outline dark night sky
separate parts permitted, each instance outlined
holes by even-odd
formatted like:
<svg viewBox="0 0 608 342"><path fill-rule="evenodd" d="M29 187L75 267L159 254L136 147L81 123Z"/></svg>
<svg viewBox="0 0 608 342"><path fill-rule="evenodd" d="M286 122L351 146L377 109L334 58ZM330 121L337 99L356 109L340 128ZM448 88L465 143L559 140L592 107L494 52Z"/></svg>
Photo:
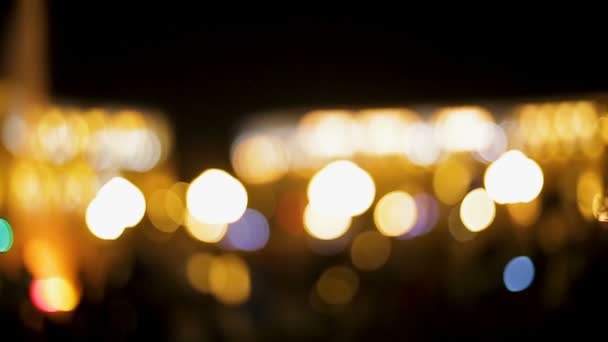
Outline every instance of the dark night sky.
<svg viewBox="0 0 608 342"><path fill-rule="evenodd" d="M153 5L148 2L143 6L128 5L124 2L78 2L50 1L50 69L52 78L51 91L58 98L152 106L164 110L176 125L177 145L185 151L182 157L189 161L205 150L207 163L225 163L229 142L240 119L249 113L271 109L308 106L371 105L405 104L420 101L452 101L465 103L486 97L547 96L562 93L600 91L608 88L608 74L595 40L585 34L560 33L554 28L535 33L523 31L512 36L489 29L499 25L488 20L473 22L469 28L456 21L442 28L435 24L440 18L429 18L428 22L414 23L405 18L372 21L342 16L319 20L303 16L282 17L278 15L222 16L201 10L196 4L173 6ZM185 168L204 166L186 163Z"/></svg>

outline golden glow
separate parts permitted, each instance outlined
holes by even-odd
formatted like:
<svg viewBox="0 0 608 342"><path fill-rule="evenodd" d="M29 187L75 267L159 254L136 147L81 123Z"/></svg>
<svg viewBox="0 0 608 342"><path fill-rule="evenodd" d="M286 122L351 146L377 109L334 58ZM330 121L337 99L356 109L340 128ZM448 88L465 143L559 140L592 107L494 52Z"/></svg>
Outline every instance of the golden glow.
<svg viewBox="0 0 608 342"><path fill-rule="evenodd" d="M354 120L350 112L341 110L322 110L307 113L300 121L298 127L298 140L307 155L327 158L336 157L349 157L354 151Z"/></svg>
<svg viewBox="0 0 608 342"><path fill-rule="evenodd" d="M460 207L460 217L465 227L473 232L478 232L484 230L493 222L496 211L494 203L483 188L478 188L469 192L464 198Z"/></svg>
<svg viewBox="0 0 608 342"><path fill-rule="evenodd" d="M236 174L241 179L246 183L255 184L261 184L273 182L282 177L288 171L288 165L287 154L282 142L278 139L267 135L254 135L236 141L236 144L232 151L231 161Z"/></svg>
<svg viewBox="0 0 608 342"><path fill-rule="evenodd" d="M441 155L441 149L436 140L434 127L430 124L423 122L417 122L411 124L406 132L407 140L406 145L406 155L411 162L417 165L426 166L434 164L438 160Z"/></svg>
<svg viewBox="0 0 608 342"><path fill-rule="evenodd" d="M503 204L507 203L530 202L539 195L542 189L544 180L542 170L538 164L533 160L527 157L521 152L517 150L511 150L505 153L489 166L485 173L484 180L484 185L489 196L497 203Z"/></svg>
<svg viewBox="0 0 608 342"><path fill-rule="evenodd" d="M162 189L156 191L148 198L147 205L147 214L150 221L158 230L165 232L173 232L183 223L184 213L185 212L183 203L177 194L170 190Z"/></svg>
<svg viewBox="0 0 608 342"><path fill-rule="evenodd" d="M438 199L442 202L448 205L454 205L462 199L466 192L472 179L472 174L470 168L463 162L457 159L449 159L449 160L437 166L437 167L433 176L433 189Z"/></svg>
<svg viewBox="0 0 608 342"><path fill-rule="evenodd" d="M396 191L385 194L377 203L374 211L374 221L378 229L383 235L390 236L399 236L406 233L413 228L417 219L417 209L416 204L412 196L405 192L399 191Z"/></svg>
<svg viewBox="0 0 608 342"><path fill-rule="evenodd" d="M577 202L578 208L584 218L589 219L594 218L594 209L593 207L595 198L602 195L604 187L602 177L598 170L587 170L579 175L576 192L577 196Z"/></svg>
<svg viewBox="0 0 608 342"><path fill-rule="evenodd" d="M343 266L335 266L326 270L320 277L316 285L317 292L320 298L327 303L333 305L343 305L349 303L353 298L358 290L359 282L358 275L350 268Z"/></svg>
<svg viewBox="0 0 608 342"><path fill-rule="evenodd" d="M208 169L192 181L187 191L186 198L187 207L191 216L197 220L209 224L228 224L236 221L242 216L246 209L248 200L245 187L235 178L223 170L215 169Z"/></svg>
<svg viewBox="0 0 608 342"><path fill-rule="evenodd" d="M31 287L30 294L32 301L36 307L42 311L50 313L57 312L68 312L74 310L80 301L80 294L76 287L67 279L60 277L52 277L50 278L33 280Z"/></svg>
<svg viewBox="0 0 608 342"><path fill-rule="evenodd" d="M480 151L487 147L491 141L492 137L491 132L486 128L486 124L493 121L491 114L482 108L476 107L458 107L444 109L439 112L435 123L437 132L437 137L440 142L443 149L447 151L457 152L458 151Z"/></svg>
<svg viewBox="0 0 608 342"><path fill-rule="evenodd" d="M68 121L65 116L60 110L55 108L50 110L44 115L40 119L37 126L37 139L39 151L44 158L58 164L62 164L73 158L79 152L81 140L86 139L86 136L79 136L78 133L83 133L78 126L71 125ZM78 123L73 119L71 123Z"/></svg>
<svg viewBox="0 0 608 342"><path fill-rule="evenodd" d="M358 141L360 150L365 153L375 155L396 155L404 153L404 133L410 124L418 120L416 114L404 109L373 109L360 112L358 119L358 123L359 137Z"/></svg>
<svg viewBox="0 0 608 342"><path fill-rule="evenodd" d="M190 257L187 262L186 271L187 277L190 284L194 289L203 293L209 293L210 291L209 277L210 267L214 258L213 255L206 253L198 253L191 256Z"/></svg>
<svg viewBox="0 0 608 342"><path fill-rule="evenodd" d="M541 213L542 207L541 201L537 198L527 203L512 203L506 205L507 210L513 222L517 225L526 227L536 223Z"/></svg>
<svg viewBox="0 0 608 342"><path fill-rule="evenodd" d="M96 236L102 239L111 240L118 238L126 228L133 227L139 223L145 214L146 208L146 202L142 193L137 187L127 180L121 177L115 177L103 185L87 208L85 218L89 230Z"/></svg>
<svg viewBox="0 0 608 342"><path fill-rule="evenodd" d="M251 290L251 281L248 267L244 260L237 256L229 254L213 258L209 267L209 286L211 291L217 299L226 304L231 305L238 305L243 303L249 298Z"/></svg>
<svg viewBox="0 0 608 342"><path fill-rule="evenodd" d="M390 255L391 245L390 240L377 232L373 231L367 231L358 235L353 242L351 248L351 259L354 266L363 271L369 271L378 269L386 263Z"/></svg>
<svg viewBox="0 0 608 342"><path fill-rule="evenodd" d="M329 164L315 174L309 183L307 192L309 203L317 213L333 217L347 217L359 215L365 212L371 205L375 196L375 185L371 176L364 170L351 161L341 160Z"/></svg>
<svg viewBox="0 0 608 342"><path fill-rule="evenodd" d="M304 226L306 231L312 236L318 239L325 240L330 240L335 239L343 235L349 228L352 222L351 217L339 217L327 216L318 213L308 204L304 210Z"/></svg>
<svg viewBox="0 0 608 342"><path fill-rule="evenodd" d="M208 243L214 243L219 242L223 238L227 231L228 224L208 224L198 221L190 215L186 215L184 224L187 231L191 236L200 241Z"/></svg>

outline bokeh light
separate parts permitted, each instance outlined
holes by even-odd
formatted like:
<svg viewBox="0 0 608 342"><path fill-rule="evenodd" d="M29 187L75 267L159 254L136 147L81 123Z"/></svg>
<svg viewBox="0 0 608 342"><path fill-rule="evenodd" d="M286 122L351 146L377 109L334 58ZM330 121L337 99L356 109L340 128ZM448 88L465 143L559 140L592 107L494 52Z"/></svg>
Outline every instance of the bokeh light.
<svg viewBox="0 0 608 342"><path fill-rule="evenodd" d="M478 232L484 230L493 222L496 211L495 205L492 199L491 199L483 188L478 188L469 192L464 198L460 207L460 217L465 227L473 232Z"/></svg>
<svg viewBox="0 0 608 342"><path fill-rule="evenodd" d="M246 190L242 184L235 178L224 171L217 169L209 169L192 181L187 191L186 198L187 207L191 216L197 220L209 224L225 224L235 222L242 216L246 209L248 200Z"/></svg>
<svg viewBox="0 0 608 342"><path fill-rule="evenodd" d="M371 176L364 170L351 161L341 160L332 162L316 173L310 181L308 187L307 196L308 194L309 205L313 207L316 212L329 216L343 217L360 215L366 211L371 205L375 196L375 185Z"/></svg>
<svg viewBox="0 0 608 342"><path fill-rule="evenodd" d="M228 224L209 224L201 222L196 219L190 215L186 215L184 225L189 235L198 240L203 242L210 243L215 243L220 241L225 235L227 231Z"/></svg>
<svg viewBox="0 0 608 342"><path fill-rule="evenodd" d="M4 253L9 251L13 247L14 237L12 229L9 223L4 219L0 218L0 253Z"/></svg>
<svg viewBox="0 0 608 342"><path fill-rule="evenodd" d="M472 179L472 173L467 164L460 160L455 158L452 158L438 165L433 176L433 189L438 199L445 204L450 205L454 205L462 199L468 189Z"/></svg>
<svg viewBox="0 0 608 342"><path fill-rule="evenodd" d="M487 123L484 128L489 131L488 135L491 136L491 139L486 146L475 152L474 156L479 160L486 163L495 161L499 157L507 150L508 146L508 140L507 136L505 132L501 126L493 123Z"/></svg>
<svg viewBox="0 0 608 342"><path fill-rule="evenodd" d="M305 230L313 237L323 240L330 240L335 239L343 235L347 231L351 224L352 220L350 216L344 217L327 216L319 213L309 205L307 205L304 211L304 216L303 218Z"/></svg>
<svg viewBox="0 0 608 342"><path fill-rule="evenodd" d="M510 260L505 267L503 275L504 286L511 292L519 292L528 288L533 282L535 275L535 269L532 260L526 256L519 256Z"/></svg>
<svg viewBox="0 0 608 342"><path fill-rule="evenodd" d="M230 305L238 305L243 303L249 298L251 290L251 282L249 269L245 261L236 255L228 254L213 258L209 267L209 286L214 296L223 303Z"/></svg>
<svg viewBox="0 0 608 342"><path fill-rule="evenodd" d="M238 221L231 223L228 227L227 233L225 237L229 245L233 248L245 251L253 251L261 249L265 246L268 241L270 233L268 221L266 219L260 212L254 209L247 209L243 215Z"/></svg>
<svg viewBox="0 0 608 342"><path fill-rule="evenodd" d="M536 162L517 150L510 150L502 155L487 168L484 177L484 185L489 196L496 202L500 204L510 203L527 202L531 201L539 195L543 187L544 178L542 170Z"/></svg>
<svg viewBox="0 0 608 342"><path fill-rule="evenodd" d="M269 183L277 180L283 176L288 170L288 162L287 153L281 140L268 135L259 134L242 138L237 140L232 150L231 160L236 175L246 183L255 184L260 184Z"/></svg>
<svg viewBox="0 0 608 342"><path fill-rule="evenodd" d="M48 313L61 312L68 312L74 310L80 301L80 295L78 289L67 279L60 277L50 277L52 278L38 279L34 280L31 284L30 291L30 295L32 302L40 311Z"/></svg>
<svg viewBox="0 0 608 342"><path fill-rule="evenodd" d="M331 305L343 305L349 303L355 295L359 286L359 277L351 268L344 266L333 266L326 270L320 277L316 284L317 293L322 300Z"/></svg>
<svg viewBox="0 0 608 342"><path fill-rule="evenodd" d="M297 138L305 153L311 156L315 156L324 158L345 157L351 156L355 149L354 139L355 137L355 123L351 113L343 110L321 110L310 112L303 116L298 125Z"/></svg>
<svg viewBox="0 0 608 342"><path fill-rule="evenodd" d="M419 193L413 196L416 204L417 212L417 219L412 229L398 237L400 239L408 239L426 234L432 230L438 222L440 213L439 206L436 199L432 195L425 193Z"/></svg>
<svg viewBox="0 0 608 342"><path fill-rule="evenodd" d="M417 210L416 203L412 197L408 193L401 191L394 191L384 195L377 203L374 212L374 221L378 230L384 235L393 237L404 234L411 230L417 221Z"/></svg>
<svg viewBox="0 0 608 342"><path fill-rule="evenodd" d="M370 271L378 269L386 263L390 255L391 247L391 240L375 231L365 231L358 235L353 241L350 252L353 265L357 268L364 271Z"/></svg>
<svg viewBox="0 0 608 342"><path fill-rule="evenodd" d="M408 138L406 144L406 154L409 160L416 165L425 166L432 165L438 160L441 155L441 148L437 142L435 135L435 128L430 124L423 122L416 122L409 125L405 134Z"/></svg>
<svg viewBox="0 0 608 342"><path fill-rule="evenodd" d="M159 189L152 193L147 199L147 216L154 227L163 232L167 232L167 233L175 231L183 222L184 212L183 204L178 196L168 189ZM173 211L180 211L181 208L181 219L172 215Z"/></svg>
<svg viewBox="0 0 608 342"><path fill-rule="evenodd" d="M118 238L126 228L133 227L139 223L145 214L146 208L146 204L145 199L142 193L137 187L127 180L121 177L115 177L102 186L87 208L85 218L86 223L90 231L96 236L102 239L111 240Z"/></svg>
<svg viewBox="0 0 608 342"><path fill-rule="evenodd" d="M364 110L359 113L358 120L358 149L364 153L372 155L398 155L404 153L404 133L413 122L419 120L416 114L404 109L376 109Z"/></svg>
<svg viewBox="0 0 608 342"><path fill-rule="evenodd" d="M435 123L437 132L437 138L440 142L443 149L447 151L458 152L469 151L473 152L485 149L490 143L492 139L492 132L487 129L487 123L494 121L489 112L479 107L457 107L444 109L439 112Z"/></svg>
<svg viewBox="0 0 608 342"><path fill-rule="evenodd" d="M589 169L580 174L577 181L576 194L576 199L578 208L583 217L589 220L594 218L594 199L603 194L604 188L602 176L598 170Z"/></svg>
<svg viewBox="0 0 608 342"><path fill-rule="evenodd" d="M197 253L190 256L187 262L186 268L186 272L187 278L191 286L196 290L203 293L209 293L210 291L209 277L210 267L214 257L213 255L206 253Z"/></svg>

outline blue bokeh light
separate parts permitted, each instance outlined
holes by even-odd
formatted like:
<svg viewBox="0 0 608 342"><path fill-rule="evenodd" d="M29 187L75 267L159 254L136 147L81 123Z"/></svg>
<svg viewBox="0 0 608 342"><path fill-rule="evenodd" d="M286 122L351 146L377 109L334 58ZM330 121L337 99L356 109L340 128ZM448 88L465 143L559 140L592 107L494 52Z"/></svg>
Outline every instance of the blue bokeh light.
<svg viewBox="0 0 608 342"><path fill-rule="evenodd" d="M264 247L268 241L270 232L267 219L257 210L248 208L239 220L229 225L225 239L225 244L231 249L236 249L246 251L255 251Z"/></svg>
<svg viewBox="0 0 608 342"><path fill-rule="evenodd" d="M534 280L535 272L534 264L530 258L526 256L519 256L510 260L505 267L503 277L505 287L511 292L519 292L527 289Z"/></svg>

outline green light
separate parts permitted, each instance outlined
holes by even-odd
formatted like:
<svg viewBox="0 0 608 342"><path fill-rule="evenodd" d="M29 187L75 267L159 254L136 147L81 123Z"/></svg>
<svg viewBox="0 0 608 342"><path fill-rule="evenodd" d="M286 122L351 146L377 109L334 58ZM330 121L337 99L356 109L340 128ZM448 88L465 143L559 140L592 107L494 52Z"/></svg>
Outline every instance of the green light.
<svg viewBox="0 0 608 342"><path fill-rule="evenodd" d="M8 252L11 248L13 244L13 232L11 227L9 223L4 219L0 218L0 253Z"/></svg>

